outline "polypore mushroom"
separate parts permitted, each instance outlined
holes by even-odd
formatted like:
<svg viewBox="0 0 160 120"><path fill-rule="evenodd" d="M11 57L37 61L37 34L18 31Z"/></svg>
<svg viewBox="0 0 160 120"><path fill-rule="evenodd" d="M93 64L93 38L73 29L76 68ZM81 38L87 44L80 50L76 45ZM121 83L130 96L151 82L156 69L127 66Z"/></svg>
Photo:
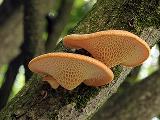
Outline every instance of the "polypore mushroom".
<svg viewBox="0 0 160 120"><path fill-rule="evenodd" d="M64 37L64 45L71 48L82 48L88 51L95 59L99 60L109 67L109 68L119 64L126 66L132 67L140 65L143 62L148 58L150 51L150 49L147 43L137 36L129 32L121 30L107 30L109 31L104 31L88 34L74 34L68 35Z"/></svg>
<svg viewBox="0 0 160 120"><path fill-rule="evenodd" d="M51 76L47 75L44 77L43 76L43 81L46 81L50 84L52 88L57 89L59 87L59 83Z"/></svg>
<svg viewBox="0 0 160 120"><path fill-rule="evenodd" d="M44 78L46 82L47 80L52 87L53 85L55 89L58 84L59 84L66 89L71 90L78 86L80 83L85 81L86 80L90 81L88 84L88 85L93 86L99 86L104 85L110 82L113 78L113 73L106 65L101 62L93 58L87 56L69 53L49 53L47 54L41 55L31 60L28 66L30 70L36 73L42 74L47 76L48 77L49 75L49 78Z"/></svg>

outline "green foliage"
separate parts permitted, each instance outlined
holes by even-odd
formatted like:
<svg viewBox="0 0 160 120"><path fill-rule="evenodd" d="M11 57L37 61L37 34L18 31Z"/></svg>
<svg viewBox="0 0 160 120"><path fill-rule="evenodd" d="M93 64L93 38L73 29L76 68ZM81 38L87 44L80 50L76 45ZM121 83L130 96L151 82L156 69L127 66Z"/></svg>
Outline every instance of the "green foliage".
<svg viewBox="0 0 160 120"><path fill-rule="evenodd" d="M24 74L25 70L24 72L24 68L22 65L19 69L19 71L17 75L16 80L12 88L12 91L9 99L10 101L12 97L13 98L22 88L25 84L25 78Z"/></svg>
<svg viewBox="0 0 160 120"><path fill-rule="evenodd" d="M76 0L74 3L73 8L71 12L70 20L69 21L66 27L65 28L63 33L62 34L64 35L68 33L68 31L70 31L75 25L76 27L77 22L79 22L84 16L92 7L95 2L95 0Z"/></svg>
<svg viewBox="0 0 160 120"><path fill-rule="evenodd" d="M61 88L58 88L55 94L55 90L52 91L52 93L54 97L56 93L58 96L62 96L60 98L62 99L60 100L63 105L71 104L72 103L76 103L75 106L76 109L79 110L80 110L85 107L88 101L98 94L100 89L98 88L100 87L94 88L96 87L90 87L83 84L82 84L76 88L75 89L71 91L65 90ZM89 88L91 89L88 89Z"/></svg>
<svg viewBox="0 0 160 120"><path fill-rule="evenodd" d="M158 64L159 57L159 53L158 46L154 46L151 51L150 57L146 60L142 66L139 74L138 77L137 81L141 81L142 80L153 73L154 72L158 70L159 68L159 64L158 66L159 62Z"/></svg>
<svg viewBox="0 0 160 120"><path fill-rule="evenodd" d="M7 69L8 65L4 64L6 65L3 65L0 69L0 88L2 86L4 78L5 73Z"/></svg>

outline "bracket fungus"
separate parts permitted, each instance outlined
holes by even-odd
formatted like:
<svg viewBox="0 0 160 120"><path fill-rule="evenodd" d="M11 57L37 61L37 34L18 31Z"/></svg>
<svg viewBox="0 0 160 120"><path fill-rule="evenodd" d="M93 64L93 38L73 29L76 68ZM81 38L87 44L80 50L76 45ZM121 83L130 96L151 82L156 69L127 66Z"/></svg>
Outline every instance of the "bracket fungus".
<svg viewBox="0 0 160 120"><path fill-rule="evenodd" d="M137 66L141 64L149 57L150 49L147 43L137 36L129 32L121 30L109 30L107 31L102 31L94 33L88 34L74 34L68 35L64 37L64 45L71 48L75 48L79 49L82 48L89 52L94 58L82 55L70 53L50 53L41 55L31 60L28 66L30 70L41 75L44 81L46 81L50 84L52 88L56 89L60 85L66 89L71 90L75 88L83 82L85 84L89 86L101 86L106 84L113 80L114 75L110 68L115 66L119 64L126 66L131 67Z"/></svg>
<svg viewBox="0 0 160 120"><path fill-rule="evenodd" d="M47 75L43 77L43 81L47 81L51 86L52 88L57 89L59 87L59 83L51 76L49 75Z"/></svg>
<svg viewBox="0 0 160 120"><path fill-rule="evenodd" d="M148 58L150 51L150 49L147 43L137 36L129 32L121 30L108 30L106 31L102 31L94 33L88 34L74 34L68 35L64 37L64 45L71 48L75 48L79 49L82 48L86 50L96 59L104 63L104 64L110 68L115 66L116 65L120 64L125 66L132 67L137 66L141 64Z"/></svg>
<svg viewBox="0 0 160 120"><path fill-rule="evenodd" d="M99 86L104 85L108 83L112 80L114 76L113 73L106 65L99 61L93 58L87 56L70 53L47 53L49 54L44 54L37 57L31 60L28 66L30 70L41 75L45 75L43 79L49 83L55 89L60 85L66 89L71 90L77 87L82 82L90 86Z"/></svg>

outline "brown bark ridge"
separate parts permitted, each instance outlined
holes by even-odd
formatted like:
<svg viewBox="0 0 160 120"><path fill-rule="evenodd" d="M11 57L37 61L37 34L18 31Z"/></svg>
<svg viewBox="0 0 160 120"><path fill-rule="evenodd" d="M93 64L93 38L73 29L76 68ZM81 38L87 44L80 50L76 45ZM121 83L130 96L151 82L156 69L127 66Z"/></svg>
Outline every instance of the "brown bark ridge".
<svg viewBox="0 0 160 120"><path fill-rule="evenodd" d="M36 75L33 76L31 80L25 86L17 95L14 99L11 100L5 108L1 111L0 115L2 120L7 119L29 119L33 120L40 119L51 120L49 119L68 120L82 120L91 118L96 111L103 105L112 94L116 92L118 87L122 83L129 72L132 69L120 66L115 66L113 70L115 77L113 81L109 84L105 86L96 88L86 86L82 84L74 90L70 91L65 90L61 87L56 90L51 89L47 84L42 82L40 78ZM110 29L121 29L125 30L130 31L138 35L145 40L149 45L151 47L157 43L160 39L160 28L159 30L160 22L160 16L159 12L160 4L159 0L102 0L98 0L91 10L78 24L73 30L72 33L89 33L97 31L105 30ZM54 51L61 51L66 52L71 51L63 46L62 42L60 42Z"/></svg>
<svg viewBox="0 0 160 120"><path fill-rule="evenodd" d="M130 89L123 94L118 97L115 101L112 101L108 100L112 103L111 104L107 104L106 102L106 106L103 106L103 107L92 120L151 120L151 118L152 118L159 115L160 107L160 86L160 71L157 71Z"/></svg>

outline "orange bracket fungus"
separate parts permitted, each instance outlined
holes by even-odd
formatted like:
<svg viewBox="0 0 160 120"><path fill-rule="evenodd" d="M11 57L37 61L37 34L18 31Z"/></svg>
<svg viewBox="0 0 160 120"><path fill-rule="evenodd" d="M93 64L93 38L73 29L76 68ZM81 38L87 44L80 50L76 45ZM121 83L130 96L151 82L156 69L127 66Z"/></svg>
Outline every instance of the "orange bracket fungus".
<svg viewBox="0 0 160 120"><path fill-rule="evenodd" d="M59 87L59 83L51 76L49 75L47 75L43 77L43 81L47 81L51 86L52 88L57 89Z"/></svg>
<svg viewBox="0 0 160 120"><path fill-rule="evenodd" d="M71 90L77 87L82 82L90 86L99 86L104 85L108 83L112 80L114 76L113 73L106 65L99 61L93 58L87 56L70 53L50 53L42 55L41 55L31 60L28 66L29 66L29 69L34 72L44 76L43 80L48 82L52 87L56 89L59 85L60 85L66 89Z"/></svg>
<svg viewBox="0 0 160 120"><path fill-rule="evenodd" d="M64 37L64 45L71 48L75 48L80 49L82 48L89 52L93 57L93 58L86 56L77 54L69 53L50 53L39 56L31 60L28 66L30 70L41 75L44 81L46 81L50 84L52 88L56 89L60 85L66 89L71 90L75 88L83 82L85 84L89 86L101 86L106 84L113 80L114 75L110 68L115 66L119 64L126 66L131 67L137 66L141 64L149 57L150 49L147 43L137 36L129 32L121 30L109 30L107 31L102 31L94 33L88 34L74 34L68 35Z"/></svg>
<svg viewBox="0 0 160 120"><path fill-rule="evenodd" d="M74 34L68 35L64 37L64 45L71 48L75 48L79 49L82 48L89 52L94 58L102 62L107 66L110 68L115 66L116 65L120 64L125 66L132 67L137 66L141 64L148 58L150 51L150 49L147 43L137 36L129 32L121 30L108 30L106 31L102 31L94 33L88 34Z"/></svg>

